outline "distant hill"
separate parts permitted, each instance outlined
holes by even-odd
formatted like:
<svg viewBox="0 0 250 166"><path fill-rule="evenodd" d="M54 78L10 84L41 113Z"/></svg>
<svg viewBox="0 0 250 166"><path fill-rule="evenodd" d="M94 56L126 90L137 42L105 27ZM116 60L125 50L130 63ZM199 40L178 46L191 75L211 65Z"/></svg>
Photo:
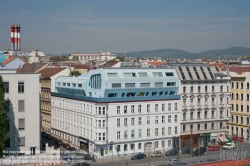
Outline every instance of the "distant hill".
<svg viewBox="0 0 250 166"><path fill-rule="evenodd" d="M238 58L240 55L241 57L247 54L250 55L250 48L242 47L233 47L226 49L214 50L210 50L199 53L193 53L178 49L161 49L145 51L131 52L126 53L126 56L129 57L158 57L177 58L191 58L189 59L198 58L208 58L227 57ZM119 56L124 56L124 53L116 53L118 57Z"/></svg>

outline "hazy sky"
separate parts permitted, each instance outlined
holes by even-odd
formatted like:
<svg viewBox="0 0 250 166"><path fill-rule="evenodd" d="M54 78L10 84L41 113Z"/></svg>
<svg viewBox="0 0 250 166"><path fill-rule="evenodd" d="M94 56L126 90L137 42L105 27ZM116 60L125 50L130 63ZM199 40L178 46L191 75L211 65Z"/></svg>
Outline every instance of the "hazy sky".
<svg viewBox="0 0 250 166"><path fill-rule="evenodd" d="M250 47L250 0L97 0L41 0L37 1L31 0L0 0L0 50L5 50L10 48L10 25L16 23L22 25L21 34L21 45L22 49L39 49L44 52L54 54L75 52L90 53L100 53L101 51L120 52L126 52L148 50L167 48L174 48L181 49L192 52L198 52L213 49L222 49L237 46Z"/></svg>

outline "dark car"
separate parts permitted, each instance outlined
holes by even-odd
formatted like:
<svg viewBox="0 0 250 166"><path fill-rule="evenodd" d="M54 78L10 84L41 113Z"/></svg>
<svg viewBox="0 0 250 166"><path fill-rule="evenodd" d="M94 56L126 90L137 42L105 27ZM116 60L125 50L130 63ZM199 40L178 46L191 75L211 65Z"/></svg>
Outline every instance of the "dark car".
<svg viewBox="0 0 250 166"><path fill-rule="evenodd" d="M71 147L69 144L65 143L63 143L63 148L67 149L68 151Z"/></svg>
<svg viewBox="0 0 250 166"><path fill-rule="evenodd" d="M92 158L90 154L84 154L84 160L92 160Z"/></svg>
<svg viewBox="0 0 250 166"><path fill-rule="evenodd" d="M200 156L204 155L204 151L199 151L199 149L195 149L197 150L193 150L192 156ZM191 152L189 155L191 156Z"/></svg>
<svg viewBox="0 0 250 166"><path fill-rule="evenodd" d="M190 148L185 148L187 149L183 149L181 153L184 154L189 154L190 152Z"/></svg>
<svg viewBox="0 0 250 166"><path fill-rule="evenodd" d="M45 138L51 140L53 140L55 138L49 134L46 134Z"/></svg>
<svg viewBox="0 0 250 166"><path fill-rule="evenodd" d="M71 147L67 150L73 151L77 151L78 150L74 147Z"/></svg>
<svg viewBox="0 0 250 166"><path fill-rule="evenodd" d="M42 137L46 137L48 134L45 132L41 132Z"/></svg>
<svg viewBox="0 0 250 166"><path fill-rule="evenodd" d="M207 162L212 162L216 161L216 159L208 159Z"/></svg>
<svg viewBox="0 0 250 166"><path fill-rule="evenodd" d="M59 139L55 139L55 144L59 146L59 147L63 145L63 141L62 141Z"/></svg>
<svg viewBox="0 0 250 166"><path fill-rule="evenodd" d="M144 159L146 158L146 155L143 153L138 153L140 154L136 154L131 157L131 160Z"/></svg>
<svg viewBox="0 0 250 166"><path fill-rule="evenodd" d="M168 150L165 154L165 156L173 156L178 154L179 152L179 150L177 149L172 149Z"/></svg>
<svg viewBox="0 0 250 166"><path fill-rule="evenodd" d="M199 149L204 152L208 151L207 150L207 148L205 147L200 147L197 149Z"/></svg>

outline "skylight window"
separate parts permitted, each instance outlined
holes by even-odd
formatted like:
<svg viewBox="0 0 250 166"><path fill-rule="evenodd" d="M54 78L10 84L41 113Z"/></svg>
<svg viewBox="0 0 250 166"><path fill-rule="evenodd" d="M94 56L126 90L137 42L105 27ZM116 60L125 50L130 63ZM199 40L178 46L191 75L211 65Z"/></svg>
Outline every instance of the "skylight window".
<svg viewBox="0 0 250 166"><path fill-rule="evenodd" d="M139 77L148 77L148 76L147 72L139 72L138 75L139 73Z"/></svg>
<svg viewBox="0 0 250 166"><path fill-rule="evenodd" d="M153 76L156 77L163 77L162 72L153 72Z"/></svg>

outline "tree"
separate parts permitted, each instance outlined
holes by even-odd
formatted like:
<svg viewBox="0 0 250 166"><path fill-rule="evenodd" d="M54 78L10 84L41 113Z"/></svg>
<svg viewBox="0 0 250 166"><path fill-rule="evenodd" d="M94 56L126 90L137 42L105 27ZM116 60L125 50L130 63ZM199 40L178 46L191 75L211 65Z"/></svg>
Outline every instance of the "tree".
<svg viewBox="0 0 250 166"><path fill-rule="evenodd" d="M66 55L62 55L64 56L61 56L62 60L68 60L68 57Z"/></svg>
<svg viewBox="0 0 250 166"><path fill-rule="evenodd" d="M116 58L120 60L122 63L124 61L124 57L117 56Z"/></svg>
<svg viewBox="0 0 250 166"><path fill-rule="evenodd" d="M78 71L78 70L74 70L70 73L74 76L78 76L82 74Z"/></svg>
<svg viewBox="0 0 250 166"><path fill-rule="evenodd" d="M1 74L0 77L0 120L1 118L0 123L0 157L4 156L3 155L3 150L5 149L7 140L8 126L8 119L6 109L7 111L8 106L4 98L4 86Z"/></svg>
<svg viewBox="0 0 250 166"><path fill-rule="evenodd" d="M74 61L78 61L79 59L79 57L77 56L73 56L72 60Z"/></svg>

